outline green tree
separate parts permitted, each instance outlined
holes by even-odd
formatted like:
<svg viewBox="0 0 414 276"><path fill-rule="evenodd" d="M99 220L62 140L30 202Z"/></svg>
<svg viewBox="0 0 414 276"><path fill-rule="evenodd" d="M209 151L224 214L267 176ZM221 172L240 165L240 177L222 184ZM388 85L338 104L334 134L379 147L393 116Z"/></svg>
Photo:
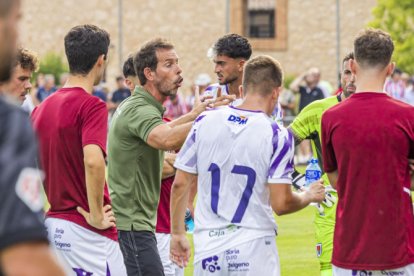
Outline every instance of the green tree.
<svg viewBox="0 0 414 276"><path fill-rule="evenodd" d="M368 25L372 27L381 29L388 32L394 40L395 48L393 59L396 63L397 67L401 68L402 70L410 73L414 73L414 4L413 0L378 0L378 4L373 10L374 19Z"/></svg>
<svg viewBox="0 0 414 276"><path fill-rule="evenodd" d="M53 74L55 77L56 83L58 84L60 76L64 73L68 72L68 67L67 62L63 60L62 56L54 52L49 52L44 55L44 56L40 58L39 71L35 74L34 78L36 78L38 74Z"/></svg>

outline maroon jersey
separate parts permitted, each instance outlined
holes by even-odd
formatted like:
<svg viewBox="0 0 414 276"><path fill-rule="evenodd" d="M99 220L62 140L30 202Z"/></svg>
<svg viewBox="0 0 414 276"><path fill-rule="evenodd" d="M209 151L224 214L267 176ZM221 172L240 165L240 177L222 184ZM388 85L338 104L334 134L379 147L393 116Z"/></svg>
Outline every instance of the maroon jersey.
<svg viewBox="0 0 414 276"><path fill-rule="evenodd" d="M338 171L337 189L339 198L337 210L332 263L340 268L379 270L403 267L414 262L414 225L413 208L410 193L410 174L408 162L408 158L414 158L414 108L390 97L384 93L363 92L352 95L349 99L325 112L322 118L322 143L324 166L326 172Z"/></svg>
<svg viewBox="0 0 414 276"><path fill-rule="evenodd" d="M98 145L106 157L106 150L108 115L105 102L89 94L81 88L62 88L49 97L33 111L32 116L33 123L39 139L41 162L42 167L45 172L45 191L51 207L46 216L70 221L113 240L117 240L117 233L116 228L110 228L106 230L98 230L89 225L81 214L77 212L76 207L80 206L89 212L86 187L84 163L83 147L91 144ZM104 205L110 204L110 200L107 186L105 183L104 192Z"/></svg>

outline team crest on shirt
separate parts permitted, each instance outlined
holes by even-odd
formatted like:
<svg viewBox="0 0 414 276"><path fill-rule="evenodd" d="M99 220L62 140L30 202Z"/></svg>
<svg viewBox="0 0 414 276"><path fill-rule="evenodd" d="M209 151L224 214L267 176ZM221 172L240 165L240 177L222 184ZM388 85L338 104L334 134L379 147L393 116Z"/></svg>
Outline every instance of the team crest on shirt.
<svg viewBox="0 0 414 276"><path fill-rule="evenodd" d="M215 255L216 256L209 257L202 260L202 269L205 270L209 271L209 272L213 273L216 271L220 270L221 268L218 263L219 257Z"/></svg>
<svg viewBox="0 0 414 276"><path fill-rule="evenodd" d="M37 169L27 167L21 171L16 184L15 189L17 196L34 212L40 211L43 207L44 203L42 195L42 186L43 172Z"/></svg>
<svg viewBox="0 0 414 276"><path fill-rule="evenodd" d="M319 243L316 245L317 257L319 258L321 256L322 252L322 245L323 244Z"/></svg>
<svg viewBox="0 0 414 276"><path fill-rule="evenodd" d="M233 122L240 125L245 125L247 123L248 119L248 118L244 116L239 116L231 115L228 117L228 121Z"/></svg>

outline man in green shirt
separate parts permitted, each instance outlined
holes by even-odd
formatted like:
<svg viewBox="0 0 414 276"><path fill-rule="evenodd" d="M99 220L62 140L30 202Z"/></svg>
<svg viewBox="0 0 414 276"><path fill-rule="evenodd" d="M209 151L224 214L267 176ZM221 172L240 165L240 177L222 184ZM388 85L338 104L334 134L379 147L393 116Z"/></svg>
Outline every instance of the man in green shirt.
<svg viewBox="0 0 414 276"><path fill-rule="evenodd" d="M115 214L120 245L123 253L128 275L164 275L162 264L157 249L154 232L156 221L156 213L160 194L161 176L164 152L168 150L176 150L180 148L191 128L192 123L211 103L210 99L202 103L198 101L191 112L169 123L164 123L162 117L164 110L162 103L168 96L175 95L183 80L177 54L172 44L162 39L155 39L146 43L134 56L134 67L141 85L136 87L133 94L120 104L113 117L108 140L108 169L109 185L111 189L112 206ZM223 96L219 101L229 102L235 97Z"/></svg>
<svg viewBox="0 0 414 276"><path fill-rule="evenodd" d="M349 53L343 60L343 64L341 76L341 83L343 90L341 94L312 102L302 110L288 128L293 133L295 140L295 145L306 139L310 138L314 157L318 159L321 169L322 167L321 130L321 120L323 112L333 106L352 95L356 91L355 83L355 77L351 72L349 65L349 60L354 58L353 53ZM325 173L322 177L326 186L327 197L324 202L328 208L324 208L323 205L318 205L315 214L316 247L317 253L320 263L321 276L332 276L332 270L331 259L333 247L333 235L335 223L336 211L336 192L331 186ZM304 176L294 172L294 183L297 184L304 180Z"/></svg>

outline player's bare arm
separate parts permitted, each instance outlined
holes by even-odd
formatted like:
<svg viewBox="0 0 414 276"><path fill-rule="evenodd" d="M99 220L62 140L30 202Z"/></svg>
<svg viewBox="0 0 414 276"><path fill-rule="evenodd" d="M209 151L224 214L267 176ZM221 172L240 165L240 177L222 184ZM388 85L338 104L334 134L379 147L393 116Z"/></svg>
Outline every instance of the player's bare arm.
<svg viewBox="0 0 414 276"><path fill-rule="evenodd" d="M9 247L0 253L0 266L5 274L5 275L16 276L61 276L65 275L51 251L47 243L43 242L26 242Z"/></svg>
<svg viewBox="0 0 414 276"><path fill-rule="evenodd" d="M84 216L88 224L98 229L104 230L115 226L115 218L110 205L103 206L103 197L105 181L105 160L101 148L96 145L87 145L83 148L87 194L89 208L89 212L88 212L78 205L77 211Z"/></svg>
<svg viewBox="0 0 414 276"><path fill-rule="evenodd" d="M271 205L275 213L280 216L286 214L292 213L301 210L312 202L321 203L325 196L325 190L323 184L323 180L321 179L314 183L310 186L309 190L299 193L293 192L290 184L269 184Z"/></svg>
<svg viewBox="0 0 414 276"><path fill-rule="evenodd" d="M332 187L335 189L336 189L336 187L338 176L338 171L336 170L337 171L329 172L326 173L330 182Z"/></svg>
<svg viewBox="0 0 414 276"><path fill-rule="evenodd" d="M184 220L191 184L196 183L197 175L192 174L179 170L177 171L171 192L171 201L170 205L171 215L171 232L170 255L170 259L180 267L185 267L188 263L190 256L191 247L186 237L185 225Z"/></svg>
<svg viewBox="0 0 414 276"><path fill-rule="evenodd" d="M221 95L221 89L220 87L216 99L213 99L209 96L201 98L200 95L198 86L196 86L195 93L194 105L192 110L188 113L168 123L169 127L174 127L194 121L200 114L208 108L212 108L220 106L227 105L237 98L233 95Z"/></svg>
<svg viewBox="0 0 414 276"><path fill-rule="evenodd" d="M293 135L295 144L295 146L297 146L304 140L302 139L296 135L294 131L292 130L291 126L288 126L287 128L289 132Z"/></svg>
<svg viewBox="0 0 414 276"><path fill-rule="evenodd" d="M199 97L196 100L198 103L196 107L189 113L181 117L166 124L159 125L152 130L148 136L147 143L152 147L157 149L166 150L177 150L181 147L185 140L189 131L190 131L193 122L197 117L201 113L209 107L213 107L217 106L226 105L236 98L235 97L226 95L220 97L213 101L211 100L207 100L203 102L200 102Z"/></svg>
<svg viewBox="0 0 414 276"><path fill-rule="evenodd" d="M174 175L176 171L173 165L175 161L176 155L175 153L167 152L165 152L164 157L163 167L162 172L162 179L164 179L170 177Z"/></svg>

